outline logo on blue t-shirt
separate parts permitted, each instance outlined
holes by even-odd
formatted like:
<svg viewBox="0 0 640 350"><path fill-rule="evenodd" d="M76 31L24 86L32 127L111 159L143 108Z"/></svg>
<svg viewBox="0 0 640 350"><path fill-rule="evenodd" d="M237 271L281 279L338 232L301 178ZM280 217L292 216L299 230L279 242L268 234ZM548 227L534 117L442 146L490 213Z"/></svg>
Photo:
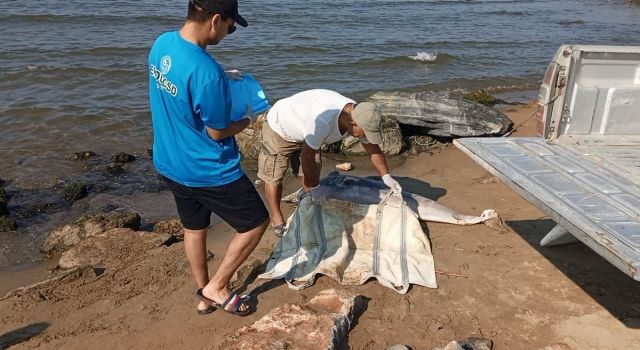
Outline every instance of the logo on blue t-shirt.
<svg viewBox="0 0 640 350"><path fill-rule="evenodd" d="M161 70L160 68L161 73L165 75L170 71L171 67L171 57L167 55L167 56L162 57L161 62Z"/></svg>
<svg viewBox="0 0 640 350"><path fill-rule="evenodd" d="M165 76L168 74L171 68L172 62L171 56L166 55L161 58L159 71L155 65L150 65L150 74L156 81L158 87L170 93L173 97L177 96L178 90L177 86Z"/></svg>

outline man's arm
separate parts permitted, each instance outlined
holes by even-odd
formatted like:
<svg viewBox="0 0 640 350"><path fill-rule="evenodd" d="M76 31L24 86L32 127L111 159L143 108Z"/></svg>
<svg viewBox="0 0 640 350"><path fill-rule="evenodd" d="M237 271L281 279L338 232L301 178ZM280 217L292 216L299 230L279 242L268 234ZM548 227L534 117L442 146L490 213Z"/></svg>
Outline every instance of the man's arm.
<svg viewBox="0 0 640 350"><path fill-rule="evenodd" d="M315 187L319 185L319 172L318 165L316 162L316 157L319 151L312 148L305 142L303 142L300 157L302 169L304 174L303 183L303 188L305 192L309 192L311 188Z"/></svg>
<svg viewBox="0 0 640 350"><path fill-rule="evenodd" d="M362 144L369 156L372 164L378 173L381 177L389 173L387 164L383 153L381 149L378 145L372 144L366 144L364 143Z"/></svg>
<svg viewBox="0 0 640 350"><path fill-rule="evenodd" d="M402 193L402 188L400 184L389 174L388 167L384 155L382 151L378 145L370 144L362 144L369 155L372 164L377 171L381 177L383 182L395 193Z"/></svg>
<svg viewBox="0 0 640 350"><path fill-rule="evenodd" d="M239 120L231 122L227 128L221 129L215 129L207 127L207 132L212 139L216 141L219 141L229 137L231 137L237 134L243 130L250 125L250 118L244 118Z"/></svg>

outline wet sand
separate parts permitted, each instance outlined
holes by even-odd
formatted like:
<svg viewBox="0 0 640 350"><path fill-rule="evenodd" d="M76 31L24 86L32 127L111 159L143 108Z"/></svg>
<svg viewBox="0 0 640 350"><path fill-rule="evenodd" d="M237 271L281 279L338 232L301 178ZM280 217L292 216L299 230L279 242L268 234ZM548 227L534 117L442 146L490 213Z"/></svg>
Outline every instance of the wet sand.
<svg viewBox="0 0 640 350"><path fill-rule="evenodd" d="M258 268L268 257L276 239L269 231L240 272L234 287L241 287L246 278L259 302L257 313L244 319L220 312L203 317L195 314L195 287L184 261L181 243L153 250L131 258L104 277L81 278L39 294L33 293L0 301L0 344L15 344L11 349L48 348L73 349L154 349L163 348L216 349L237 329L254 321L284 302L301 303L327 288L342 288L369 298L366 310L357 320L343 348L382 349L394 344L404 344L416 349L429 349L472 336L491 338L495 343L494 349L539 349L554 343L565 343L575 349L640 349L640 284L632 280L581 243L541 249L538 242L555 224L538 210L454 147L448 146L413 156L399 156L391 161L392 172L407 190L425 195L457 211L476 215L486 208L495 209L509 227L508 233L500 233L480 224L468 227L434 223L426 225L436 263L439 289L412 287L407 295L401 295L372 281L362 286L341 286L327 277L319 277L312 287L299 291L290 290L280 281L254 280ZM507 107L505 111L519 128L511 137L535 135L535 121L529 118L535 110L535 104ZM225 224L217 224L210 229L208 249L216 256L209 266L212 272L220 261L232 232ZM0 286L3 292L18 284L17 275L23 283L41 278L44 267L16 274L0 273ZM365 158L352 160L356 169L349 174L366 176L375 174ZM330 171L343 157L325 161L325 171ZM295 178L286 183L285 194L299 187ZM292 205L283 204L286 215L292 212Z"/></svg>

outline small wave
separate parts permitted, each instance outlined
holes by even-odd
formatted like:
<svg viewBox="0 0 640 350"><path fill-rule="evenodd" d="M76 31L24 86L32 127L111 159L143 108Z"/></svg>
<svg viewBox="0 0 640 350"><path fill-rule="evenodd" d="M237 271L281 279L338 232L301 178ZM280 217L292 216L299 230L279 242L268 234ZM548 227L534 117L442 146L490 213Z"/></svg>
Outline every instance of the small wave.
<svg viewBox="0 0 640 350"><path fill-rule="evenodd" d="M526 15L526 12L520 11L515 11L502 10L498 11L490 12L487 14L491 14L503 16L522 16Z"/></svg>
<svg viewBox="0 0 640 350"><path fill-rule="evenodd" d="M434 62L437 60L438 56L438 52L433 53L424 51L423 52L419 52L414 56L409 56L407 57L416 61L427 62Z"/></svg>
<svg viewBox="0 0 640 350"><path fill-rule="evenodd" d="M580 25L585 24L585 21L581 20L564 20L566 21L561 21L557 22L558 24L563 25Z"/></svg>

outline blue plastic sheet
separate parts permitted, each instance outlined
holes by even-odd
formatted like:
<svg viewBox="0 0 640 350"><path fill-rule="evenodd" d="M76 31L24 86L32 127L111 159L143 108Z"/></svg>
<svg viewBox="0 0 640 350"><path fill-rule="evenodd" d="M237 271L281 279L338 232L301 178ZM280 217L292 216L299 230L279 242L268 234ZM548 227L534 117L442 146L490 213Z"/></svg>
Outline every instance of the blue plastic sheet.
<svg viewBox="0 0 640 350"><path fill-rule="evenodd" d="M271 107L265 94L262 88L256 79L250 74L244 74L242 80L237 80L229 79L230 89L232 101L232 109L231 120L236 120L241 119L246 112L248 105L251 106L254 113L261 113L267 110Z"/></svg>

